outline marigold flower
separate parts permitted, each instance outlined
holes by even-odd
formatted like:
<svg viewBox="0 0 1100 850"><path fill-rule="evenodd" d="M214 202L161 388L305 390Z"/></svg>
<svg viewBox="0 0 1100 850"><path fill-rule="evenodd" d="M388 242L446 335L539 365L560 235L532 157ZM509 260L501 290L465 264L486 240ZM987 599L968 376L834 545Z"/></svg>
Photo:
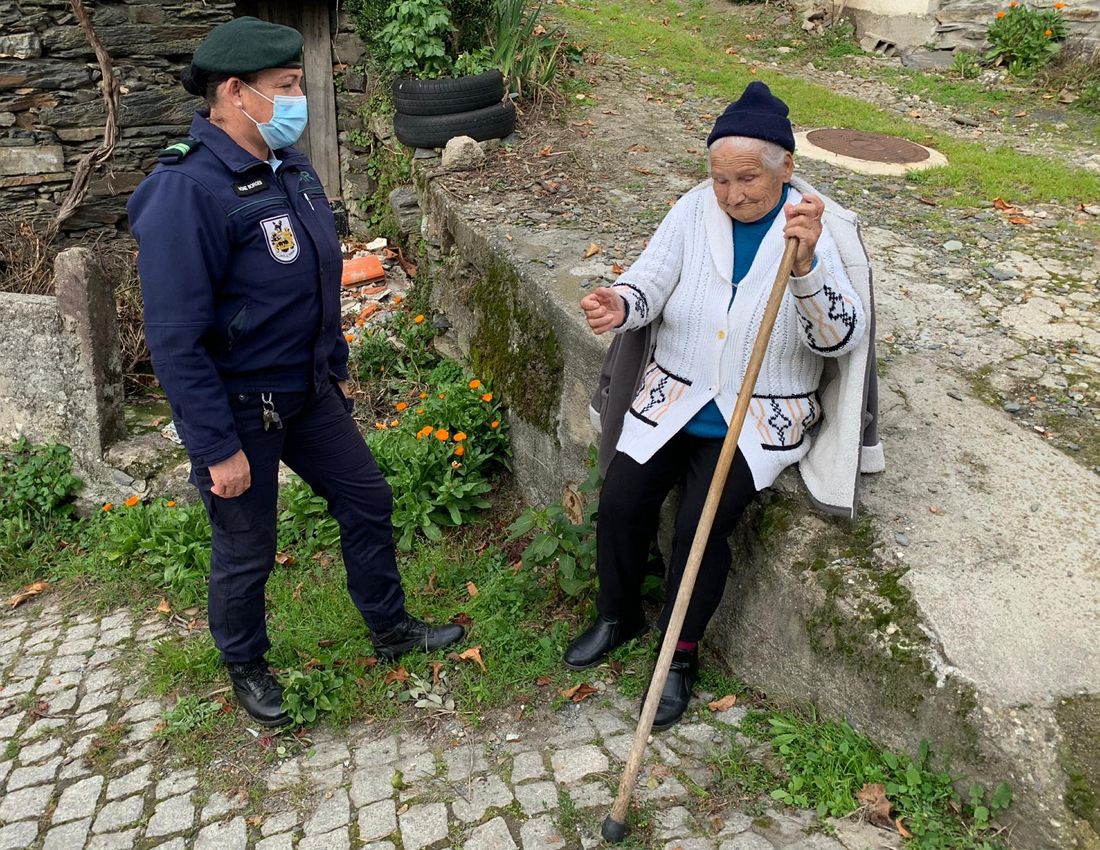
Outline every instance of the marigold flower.
<svg viewBox="0 0 1100 850"><path fill-rule="evenodd" d="M356 322L356 326L359 327L363 327L365 323L363 319L357 319Z"/></svg>
<svg viewBox="0 0 1100 850"><path fill-rule="evenodd" d="M445 394L443 393L439 393L437 397L441 400L445 399Z"/></svg>
<svg viewBox="0 0 1100 850"><path fill-rule="evenodd" d="M426 436L431 434L434 428L430 425L426 425L419 432L422 436Z"/></svg>
<svg viewBox="0 0 1100 850"><path fill-rule="evenodd" d="M459 457L463 456L465 451L464 446L458 445L454 451L454 455L459 456Z"/></svg>
<svg viewBox="0 0 1100 850"><path fill-rule="evenodd" d="M999 20L1004 18L1007 14L1002 10L1001 10L997 12L995 17Z"/></svg>
<svg viewBox="0 0 1100 850"><path fill-rule="evenodd" d="M395 405L395 409L400 412L405 410L408 408L408 404L404 402L399 402Z"/></svg>
<svg viewBox="0 0 1100 850"><path fill-rule="evenodd" d="M419 314L413 318L416 324L420 324L425 320L425 316L423 314Z"/></svg>
<svg viewBox="0 0 1100 850"><path fill-rule="evenodd" d="M173 508L176 506L176 502L173 500L168 500L166 504L168 508Z"/></svg>
<svg viewBox="0 0 1100 850"><path fill-rule="evenodd" d="M397 304L401 303L403 299L402 296L399 295L394 297L393 301L396 305Z"/></svg>
<svg viewBox="0 0 1100 850"><path fill-rule="evenodd" d="M469 382L469 388L473 390L479 389L481 387L481 383L479 379L474 379Z"/></svg>
<svg viewBox="0 0 1100 850"><path fill-rule="evenodd" d="M137 505L140 500L137 495L133 495L125 500L125 505L128 507L133 507Z"/></svg>
<svg viewBox="0 0 1100 850"><path fill-rule="evenodd" d="M486 392L481 397L482 402L491 402L493 399L493 394Z"/></svg>
<svg viewBox="0 0 1100 850"><path fill-rule="evenodd" d="M1066 4L1062 2L1057 2L1053 5L1055 10L1060 10L1064 8L1065 8Z"/></svg>
<svg viewBox="0 0 1100 850"><path fill-rule="evenodd" d="M396 428L400 425L400 421L397 419L393 419L390 423L390 427L392 428Z"/></svg>
<svg viewBox="0 0 1100 850"><path fill-rule="evenodd" d="M1044 35L1048 37L1052 36L1053 35L1053 31L1049 28L1044 31Z"/></svg>
<svg viewBox="0 0 1100 850"><path fill-rule="evenodd" d="M349 343L353 342L354 338L353 334L347 333L349 334L345 334L345 338L348 343Z"/></svg>
<svg viewBox="0 0 1100 850"><path fill-rule="evenodd" d="M453 438L456 443L464 441L467 439L467 435L463 432L459 431L461 432L456 432Z"/></svg>
<svg viewBox="0 0 1100 850"><path fill-rule="evenodd" d="M378 430L386 430L387 426L385 422L381 421L377 421L374 426Z"/></svg>
<svg viewBox="0 0 1100 850"><path fill-rule="evenodd" d="M499 424L500 424L498 420L493 420L490 424L490 428L495 429L499 428Z"/></svg>
<svg viewBox="0 0 1100 850"><path fill-rule="evenodd" d="M422 415L426 412L424 408L418 408L416 411L417 415Z"/></svg>
<svg viewBox="0 0 1100 850"><path fill-rule="evenodd" d="M112 502L106 502L102 507L102 512L108 512L112 510L114 506Z"/></svg>
<svg viewBox="0 0 1100 850"><path fill-rule="evenodd" d="M446 441L450 436L448 431L444 429L440 429L435 432L435 436L437 440L442 441Z"/></svg>
<svg viewBox="0 0 1100 850"><path fill-rule="evenodd" d="M419 394L419 398L423 400L424 399L428 398L428 393L426 392L422 392Z"/></svg>

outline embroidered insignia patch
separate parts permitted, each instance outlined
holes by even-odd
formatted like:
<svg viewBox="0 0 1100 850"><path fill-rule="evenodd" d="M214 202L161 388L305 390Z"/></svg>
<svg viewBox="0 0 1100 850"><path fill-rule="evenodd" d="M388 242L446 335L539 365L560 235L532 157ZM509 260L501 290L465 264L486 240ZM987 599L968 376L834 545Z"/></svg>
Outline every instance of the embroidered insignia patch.
<svg viewBox="0 0 1100 850"><path fill-rule="evenodd" d="M288 216L279 216L261 221L260 223L265 235L268 249L274 259L282 263L290 263L296 260L299 254L299 247Z"/></svg>

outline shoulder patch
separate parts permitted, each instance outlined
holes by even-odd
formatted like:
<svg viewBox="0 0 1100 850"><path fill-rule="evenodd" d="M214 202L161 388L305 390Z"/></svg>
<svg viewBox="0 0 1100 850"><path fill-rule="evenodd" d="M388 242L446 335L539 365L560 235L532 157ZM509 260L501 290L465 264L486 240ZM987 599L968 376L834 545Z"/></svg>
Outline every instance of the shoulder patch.
<svg viewBox="0 0 1100 850"><path fill-rule="evenodd" d="M161 151L159 155L159 160L164 163L175 163L182 160L202 143L193 137L189 138L176 142Z"/></svg>

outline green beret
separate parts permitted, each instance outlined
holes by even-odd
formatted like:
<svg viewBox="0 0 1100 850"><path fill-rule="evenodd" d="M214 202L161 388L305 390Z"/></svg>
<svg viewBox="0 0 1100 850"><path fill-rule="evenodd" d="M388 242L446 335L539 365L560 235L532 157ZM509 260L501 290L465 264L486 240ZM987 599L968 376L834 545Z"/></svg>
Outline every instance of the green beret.
<svg viewBox="0 0 1100 850"><path fill-rule="evenodd" d="M300 67L304 37L295 29L245 15L215 27L193 54L192 64L204 72L215 74L246 74L272 68Z"/></svg>

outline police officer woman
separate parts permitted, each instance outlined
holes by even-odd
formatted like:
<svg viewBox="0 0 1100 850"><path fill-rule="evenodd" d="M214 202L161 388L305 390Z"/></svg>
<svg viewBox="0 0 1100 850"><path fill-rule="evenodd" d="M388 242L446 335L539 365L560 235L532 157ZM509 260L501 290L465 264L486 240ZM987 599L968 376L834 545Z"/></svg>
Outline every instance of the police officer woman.
<svg viewBox="0 0 1100 850"><path fill-rule="evenodd" d="M241 704L259 722L275 726L289 721L281 706L282 692L263 658L270 646L265 627L264 588L276 555L277 473L282 460L325 499L339 526L349 594L366 622L377 654L391 659L412 648L433 650L463 638L461 626L431 626L407 614L397 569L391 523L392 494L354 422L347 392L348 352L340 321L341 250L325 191L307 157L293 148L308 118L301 83L302 36L291 28L244 16L216 27L199 47L182 79L187 91L205 97L208 108L195 114L188 139L164 150L157 168L139 185L128 206L132 231L138 242L146 333L155 373L165 389L177 428L192 461L192 481L200 493L212 525L212 557L208 599L210 628Z"/></svg>

